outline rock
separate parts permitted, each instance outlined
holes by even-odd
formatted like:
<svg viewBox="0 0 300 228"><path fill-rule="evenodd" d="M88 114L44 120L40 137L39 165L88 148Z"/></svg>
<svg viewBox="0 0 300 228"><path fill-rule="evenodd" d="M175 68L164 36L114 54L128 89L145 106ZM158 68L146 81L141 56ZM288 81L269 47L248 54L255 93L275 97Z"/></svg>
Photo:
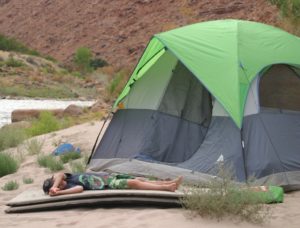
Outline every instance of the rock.
<svg viewBox="0 0 300 228"><path fill-rule="evenodd" d="M103 101L102 100L98 100L97 102L92 105L90 109L92 112L96 112L100 111L107 110L109 109L109 105Z"/></svg>
<svg viewBox="0 0 300 228"><path fill-rule="evenodd" d="M17 109L19 110L14 110L11 115L11 120L12 122L16 122L38 118L41 112L46 111L50 112L55 116L59 117L63 116L63 111L65 111L61 109L47 110L37 110L33 109L29 110Z"/></svg>
<svg viewBox="0 0 300 228"><path fill-rule="evenodd" d="M63 112L64 117L66 115L67 115L75 117L80 116L82 113L83 115L83 108L79 106L73 105L69 105Z"/></svg>

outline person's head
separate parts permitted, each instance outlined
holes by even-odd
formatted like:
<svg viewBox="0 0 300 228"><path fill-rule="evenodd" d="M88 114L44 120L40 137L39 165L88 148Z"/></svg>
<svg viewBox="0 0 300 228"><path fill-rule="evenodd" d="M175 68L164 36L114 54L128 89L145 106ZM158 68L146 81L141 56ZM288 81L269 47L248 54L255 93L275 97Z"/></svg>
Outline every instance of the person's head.
<svg viewBox="0 0 300 228"><path fill-rule="evenodd" d="M48 178L44 181L43 186L43 190L45 194L49 194L49 192L54 183L54 178L53 176L50 178ZM61 181L58 186L59 189L62 190L66 188L67 186L67 182L65 180L61 180Z"/></svg>
<svg viewBox="0 0 300 228"><path fill-rule="evenodd" d="M43 186L43 190L45 194L49 194L50 188L52 187L54 182L53 177L49 178L48 178L44 181Z"/></svg>

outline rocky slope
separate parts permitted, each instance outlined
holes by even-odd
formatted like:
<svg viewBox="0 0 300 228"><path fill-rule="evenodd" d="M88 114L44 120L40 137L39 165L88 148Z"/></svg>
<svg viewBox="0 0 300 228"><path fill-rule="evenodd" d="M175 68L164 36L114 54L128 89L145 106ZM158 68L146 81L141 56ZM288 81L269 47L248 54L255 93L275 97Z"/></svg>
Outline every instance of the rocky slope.
<svg viewBox="0 0 300 228"><path fill-rule="evenodd" d="M278 10L266 0L159 0L75 0L0 0L0 33L17 38L32 48L36 49L44 54L53 56L59 60L66 62L70 60L77 47L86 46L92 49L95 55L106 60L116 66L132 66L136 63L147 43L153 34L196 22L217 19L231 18L258 21L270 24L277 24Z"/></svg>

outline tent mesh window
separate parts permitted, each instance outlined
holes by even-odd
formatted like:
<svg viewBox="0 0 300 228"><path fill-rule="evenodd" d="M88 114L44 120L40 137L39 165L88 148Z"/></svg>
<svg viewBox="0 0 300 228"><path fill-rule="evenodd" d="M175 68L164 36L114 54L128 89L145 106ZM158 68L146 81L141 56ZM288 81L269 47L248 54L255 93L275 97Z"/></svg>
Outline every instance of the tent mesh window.
<svg viewBox="0 0 300 228"><path fill-rule="evenodd" d="M200 124L208 128L211 119L212 111L212 104L211 97L208 91L202 85L199 81L182 63L178 62L178 63L173 71L173 74L170 82L162 100L160 104L159 111L173 115L192 122Z"/></svg>
<svg viewBox="0 0 300 228"><path fill-rule="evenodd" d="M263 107L289 110L300 111L300 78L296 73L290 66L286 65L274 65L269 69L268 69L261 79L260 82L259 92L260 96L260 106Z"/></svg>

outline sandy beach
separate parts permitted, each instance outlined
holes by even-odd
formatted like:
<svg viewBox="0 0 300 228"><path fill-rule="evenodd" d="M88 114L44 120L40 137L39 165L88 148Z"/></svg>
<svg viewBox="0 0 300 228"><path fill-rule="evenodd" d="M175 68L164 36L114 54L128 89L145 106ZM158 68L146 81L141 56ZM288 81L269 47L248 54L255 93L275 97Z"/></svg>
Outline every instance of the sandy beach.
<svg viewBox="0 0 300 228"><path fill-rule="evenodd" d="M219 221L206 218L197 217L191 218L189 212L180 208L175 208L167 209L157 208L139 207L135 208L131 207L113 208L78 208L53 211L13 214L6 214L4 211L6 208L5 204L10 200L27 189L40 188L44 179L52 175L47 169L39 167L36 160L37 155L25 155L25 159L17 172L0 178L0 186L11 180L16 180L20 185L18 189L13 191L4 191L0 188L0 227L44 227L82 227L86 226L93 227L141 227L145 228L150 227L170 227L174 228L191 227L199 228L204 227L210 228L217 227L258 227L260 226L247 223L238 223L228 220L223 220ZM39 136L37 138L44 141L43 150L44 153L51 153L55 147L55 144L60 141L72 143L76 146L80 147L83 152L88 153L90 152L101 126L100 122L92 122L79 125L53 133L45 135ZM287 228L300 227L300 191L285 194L284 203L271 205L270 206L272 213L269 222L260 227L286 227ZM23 184L22 177L29 177L35 180L32 184ZM17 149L15 148L10 151L17 154ZM23 151L22 147L18 151Z"/></svg>

